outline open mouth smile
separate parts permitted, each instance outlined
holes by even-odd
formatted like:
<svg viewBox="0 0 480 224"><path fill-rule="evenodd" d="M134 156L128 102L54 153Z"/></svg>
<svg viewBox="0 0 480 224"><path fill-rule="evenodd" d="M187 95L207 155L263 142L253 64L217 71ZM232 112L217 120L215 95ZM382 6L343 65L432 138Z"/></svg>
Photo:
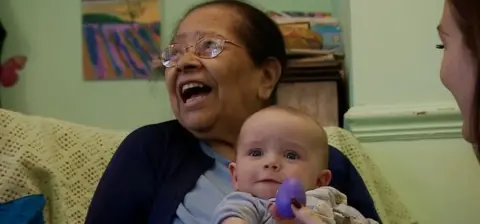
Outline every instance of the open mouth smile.
<svg viewBox="0 0 480 224"><path fill-rule="evenodd" d="M189 82L183 83L179 85L180 95L181 99L184 104L189 105L195 104L210 94L212 90L212 88L204 83L192 81L193 82Z"/></svg>

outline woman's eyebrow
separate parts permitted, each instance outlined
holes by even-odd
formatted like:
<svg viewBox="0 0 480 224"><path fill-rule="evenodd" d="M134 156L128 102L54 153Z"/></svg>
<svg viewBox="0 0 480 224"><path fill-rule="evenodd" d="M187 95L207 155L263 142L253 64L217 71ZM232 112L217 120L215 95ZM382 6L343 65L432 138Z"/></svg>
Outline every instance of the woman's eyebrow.
<svg viewBox="0 0 480 224"><path fill-rule="evenodd" d="M216 32L210 31L197 31L193 34L195 37L196 38L208 36L212 36L224 38L226 38ZM176 36L172 39L172 43L176 43L180 42L184 39L190 34L188 33L182 33L175 35Z"/></svg>

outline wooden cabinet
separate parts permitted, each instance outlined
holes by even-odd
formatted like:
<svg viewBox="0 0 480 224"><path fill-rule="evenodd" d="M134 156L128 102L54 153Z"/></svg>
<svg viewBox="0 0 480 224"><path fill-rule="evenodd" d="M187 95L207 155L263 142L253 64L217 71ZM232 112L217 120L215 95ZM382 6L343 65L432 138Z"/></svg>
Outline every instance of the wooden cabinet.
<svg viewBox="0 0 480 224"><path fill-rule="evenodd" d="M340 65L336 67L324 68L312 68L290 69L286 72L280 81L276 95L276 101L278 105L294 107L303 111L315 118L323 126L336 126L343 127L343 116L347 109L347 95L341 67Z"/></svg>

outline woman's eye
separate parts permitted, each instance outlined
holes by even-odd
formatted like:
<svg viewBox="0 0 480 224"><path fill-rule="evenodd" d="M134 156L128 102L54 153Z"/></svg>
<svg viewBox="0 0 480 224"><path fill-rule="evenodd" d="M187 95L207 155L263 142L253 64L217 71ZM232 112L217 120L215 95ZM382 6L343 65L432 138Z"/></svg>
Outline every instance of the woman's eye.
<svg viewBox="0 0 480 224"><path fill-rule="evenodd" d="M260 149L252 149L251 151L250 149L249 156L257 157L262 155L262 153Z"/></svg>
<svg viewBox="0 0 480 224"><path fill-rule="evenodd" d="M204 50L211 50L216 48L217 44L215 41L211 40L206 40L201 43L201 49Z"/></svg>
<svg viewBox="0 0 480 224"><path fill-rule="evenodd" d="M166 52L169 57L175 57L179 55L180 53L181 55L181 52L180 47L176 46L174 47L172 47Z"/></svg>
<svg viewBox="0 0 480 224"><path fill-rule="evenodd" d="M299 156L297 156L299 155L293 152L288 152L285 156L287 159L294 160L298 159Z"/></svg>
<svg viewBox="0 0 480 224"><path fill-rule="evenodd" d="M437 44L436 47L438 49L443 49L446 47L442 44Z"/></svg>
<svg viewBox="0 0 480 224"><path fill-rule="evenodd" d="M216 46L216 42L209 40L211 41L206 41L205 43L205 47L211 48Z"/></svg>

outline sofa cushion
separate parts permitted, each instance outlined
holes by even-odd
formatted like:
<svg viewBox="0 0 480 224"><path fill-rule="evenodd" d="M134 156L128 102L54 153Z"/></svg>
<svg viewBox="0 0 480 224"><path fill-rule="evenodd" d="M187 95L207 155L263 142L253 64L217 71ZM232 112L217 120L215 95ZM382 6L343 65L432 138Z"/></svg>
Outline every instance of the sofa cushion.
<svg viewBox="0 0 480 224"><path fill-rule="evenodd" d="M0 223L25 224L44 224L43 215L43 210L45 203L45 198L41 195L37 194L23 197L12 201L0 204Z"/></svg>
<svg viewBox="0 0 480 224"><path fill-rule="evenodd" d="M44 211L44 218L46 223L83 223L91 198L99 180L105 168L116 149L127 133L100 129L54 119L25 115L0 109L0 203L14 200L28 195L41 194L47 199Z"/></svg>

